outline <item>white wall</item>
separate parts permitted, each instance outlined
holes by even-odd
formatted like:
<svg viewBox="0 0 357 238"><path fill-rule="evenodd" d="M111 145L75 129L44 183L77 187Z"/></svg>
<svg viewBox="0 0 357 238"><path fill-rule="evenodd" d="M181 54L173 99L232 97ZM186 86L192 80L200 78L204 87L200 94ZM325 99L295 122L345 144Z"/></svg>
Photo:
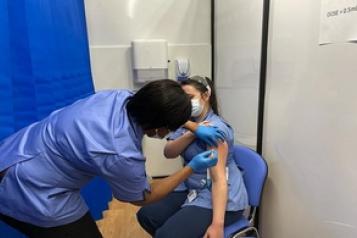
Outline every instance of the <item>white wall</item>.
<svg viewBox="0 0 357 238"><path fill-rule="evenodd" d="M221 113L231 124L235 131L235 136L236 142L254 148L256 147L258 98L260 63L262 20L262 7L263 1L259 0L252 0L248 1L238 0L216 0L215 19L215 80Z"/></svg>
<svg viewBox="0 0 357 238"><path fill-rule="evenodd" d="M172 62L177 57L188 57L191 62L192 74L211 75L210 11L210 1L204 0L130 0L86 0L85 4L90 48L92 73L96 90L115 88L134 88L132 78L130 42L135 39L167 39L169 44L169 58ZM180 168L180 161L168 161L163 158L162 153L164 141L160 141L144 140L145 153L148 158L148 170L151 175L157 176L166 175ZM169 77L174 79L174 63L169 63Z"/></svg>
<svg viewBox="0 0 357 238"><path fill-rule="evenodd" d="M300 0L271 1L270 33L264 139L263 153L269 164L269 180L265 190L261 221L263 238L287 238L334 237L357 238L357 162L355 150L357 146L357 98L356 94L357 84L356 76L357 44L345 44L318 46L320 10L320 1Z"/></svg>

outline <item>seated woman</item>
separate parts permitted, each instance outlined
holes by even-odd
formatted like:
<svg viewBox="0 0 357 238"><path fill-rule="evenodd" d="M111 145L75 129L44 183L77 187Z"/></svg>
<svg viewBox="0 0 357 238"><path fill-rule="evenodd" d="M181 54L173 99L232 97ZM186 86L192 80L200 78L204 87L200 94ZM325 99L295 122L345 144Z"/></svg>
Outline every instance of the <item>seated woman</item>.
<svg viewBox="0 0 357 238"><path fill-rule="evenodd" d="M223 238L224 230L224 226L228 226L237 220L248 206L248 201L246 189L240 172L235 163L233 156L233 149L234 141L232 128L218 115L216 98L212 83L207 77L194 76L182 82L182 89L191 97L192 109L192 120L201 123L217 127L224 133L224 140L215 148L210 148L218 151L218 161L217 165L209 170L203 170L193 174L173 192L162 200L150 205L142 207L137 214L138 221L145 230L153 236L159 238L199 238L197 237ZM180 128L169 136L168 141L163 152L167 158L174 158L181 154L186 165L196 154L207 150L207 145L203 142L195 137L193 133L183 128Z"/></svg>

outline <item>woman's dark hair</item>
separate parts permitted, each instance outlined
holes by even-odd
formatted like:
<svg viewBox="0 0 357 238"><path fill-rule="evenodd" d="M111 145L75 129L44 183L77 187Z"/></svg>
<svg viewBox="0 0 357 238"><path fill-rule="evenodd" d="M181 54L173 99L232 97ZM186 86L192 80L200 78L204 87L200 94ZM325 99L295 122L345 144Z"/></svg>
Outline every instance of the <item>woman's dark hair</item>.
<svg viewBox="0 0 357 238"><path fill-rule="evenodd" d="M134 94L129 100L127 106L128 113L145 129L151 129L163 127L167 127L169 130L173 131L182 126L185 122L189 120L191 113L191 102L189 96L184 92L179 83L168 79L164 79L151 82L147 84Z"/></svg>
<svg viewBox="0 0 357 238"><path fill-rule="evenodd" d="M208 77L198 76L192 76L186 80L181 82L181 85L190 85L192 86L196 89L202 93L200 94L206 93L209 91L208 86L210 89L210 97L209 102L212 109L215 114L219 115L216 94L213 83Z"/></svg>

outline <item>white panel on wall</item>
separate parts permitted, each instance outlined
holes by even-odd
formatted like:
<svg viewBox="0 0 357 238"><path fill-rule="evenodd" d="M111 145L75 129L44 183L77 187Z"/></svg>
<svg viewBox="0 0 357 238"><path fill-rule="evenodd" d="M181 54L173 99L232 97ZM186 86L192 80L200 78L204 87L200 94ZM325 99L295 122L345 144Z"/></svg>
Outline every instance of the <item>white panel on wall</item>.
<svg viewBox="0 0 357 238"><path fill-rule="evenodd" d="M144 39L148 38L165 39L170 43L184 43L188 44L197 43L207 43L210 39L210 2L206 0L149 0L107 0L103 1L93 0L85 0L86 7L87 21L89 32L90 45L109 45L124 44L129 45L132 39Z"/></svg>
<svg viewBox="0 0 357 238"><path fill-rule="evenodd" d="M224 0L226 1L216 1L215 18L215 71L216 86L222 115L229 121L235 130L235 136L236 142L254 148L256 147L257 119L259 79L262 18L262 7L263 1L254 0L250 1Z"/></svg>
<svg viewBox="0 0 357 238"><path fill-rule="evenodd" d="M125 88L123 89L133 88L133 80L128 80L133 78L132 62L131 57L131 49L129 46L111 47L93 47L90 49L91 59L91 67L92 75L94 82L96 91L97 90L116 88Z"/></svg>
<svg viewBox="0 0 357 238"><path fill-rule="evenodd" d="M211 75L210 6L210 1L204 0L149 0L107 0L103 1L93 0L86 0L85 5L91 57L91 67L96 90L115 88L128 88L133 89L137 86L133 82L132 61L130 44L133 39L166 39L169 45L168 51L169 57L169 78L175 78L174 58L185 57L190 59L193 74ZM144 139L144 152L148 159L147 165L148 173L152 176L162 176L170 174L182 167L180 159L166 161L162 153L165 141Z"/></svg>
<svg viewBox="0 0 357 238"><path fill-rule="evenodd" d="M244 90L238 90L233 84L231 88L223 88L217 87L217 93L219 97L218 103L220 111L223 116L231 125L234 129L234 134L236 142L237 143L243 144L255 149L257 137L254 133L257 129L257 108L258 102L256 94L258 89L255 87L248 88L247 86Z"/></svg>
<svg viewBox="0 0 357 238"><path fill-rule="evenodd" d="M263 238L313 238L317 237L332 238L340 237L349 238L357 237L357 162L355 150L357 146L357 116L356 95L357 83L356 76L357 44L342 44L319 46L320 1L299 0L286 0L284 1L273 1L271 6L267 90L264 132L263 153L269 164L269 178L263 198L261 225Z"/></svg>
<svg viewBox="0 0 357 238"><path fill-rule="evenodd" d="M99 47L95 46L90 49L91 57L91 69L96 90L100 90L114 88L133 88L134 86L133 80L132 59L130 46L121 46ZM191 69L191 75L204 75L211 76L211 45L207 43L205 44L170 44L168 49L170 63L169 64L169 79L175 79L175 59L181 57L185 57L190 59Z"/></svg>

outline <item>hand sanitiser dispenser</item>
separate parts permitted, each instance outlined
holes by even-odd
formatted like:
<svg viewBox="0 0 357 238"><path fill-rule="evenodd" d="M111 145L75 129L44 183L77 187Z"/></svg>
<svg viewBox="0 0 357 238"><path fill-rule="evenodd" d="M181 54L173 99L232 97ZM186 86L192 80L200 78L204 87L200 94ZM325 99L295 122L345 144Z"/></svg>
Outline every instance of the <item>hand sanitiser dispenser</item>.
<svg viewBox="0 0 357 238"><path fill-rule="evenodd" d="M148 40L133 40L132 43L133 67L134 75L134 80L138 83L144 83L155 80L168 78L168 45L166 40L158 39L150 39Z"/></svg>
<svg viewBox="0 0 357 238"><path fill-rule="evenodd" d="M176 64L176 77L178 81L183 81L187 80L187 79L190 75L190 63L188 58L178 58L175 60Z"/></svg>

